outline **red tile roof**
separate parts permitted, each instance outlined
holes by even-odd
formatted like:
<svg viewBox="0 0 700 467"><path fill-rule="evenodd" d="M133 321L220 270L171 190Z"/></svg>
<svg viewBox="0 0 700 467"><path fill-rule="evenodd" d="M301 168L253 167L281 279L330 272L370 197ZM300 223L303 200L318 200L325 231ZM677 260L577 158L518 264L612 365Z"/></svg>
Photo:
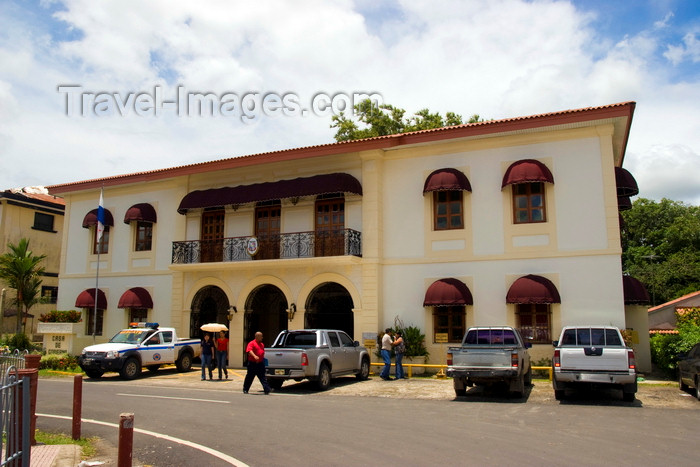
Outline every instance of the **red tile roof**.
<svg viewBox="0 0 700 467"><path fill-rule="evenodd" d="M51 193L65 193L87 189L141 182L224 169L249 166L257 164L309 158L359 151L378 149L388 149L417 144L531 129L549 126L572 124L596 120L627 117L626 125L621 143L620 160L623 160L632 118L636 103L631 101L602 106L560 111L535 115L472 123L364 139L282 150L198 163L175 167L62 184L47 186Z"/></svg>
<svg viewBox="0 0 700 467"><path fill-rule="evenodd" d="M700 295L700 291L696 291L683 296L673 300L656 306L648 309L648 312L652 312L662 308L665 308L680 302L696 296Z"/></svg>

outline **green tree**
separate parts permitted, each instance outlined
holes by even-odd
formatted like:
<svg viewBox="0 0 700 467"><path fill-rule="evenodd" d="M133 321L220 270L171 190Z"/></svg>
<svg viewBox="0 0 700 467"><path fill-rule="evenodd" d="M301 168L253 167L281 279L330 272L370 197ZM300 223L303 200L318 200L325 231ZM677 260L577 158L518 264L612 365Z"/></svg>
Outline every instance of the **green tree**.
<svg viewBox="0 0 700 467"><path fill-rule="evenodd" d="M686 204L664 198L659 202L643 198L634 201L632 209L622 213L623 220L622 239L623 254L622 255L623 269L644 284L652 297L653 305L666 302L691 292L700 290L700 207Z"/></svg>
<svg viewBox="0 0 700 467"><path fill-rule="evenodd" d="M375 105L371 100L367 99L354 106L354 116L356 120L349 118L342 112L337 116L333 116L331 128L338 128L334 137L337 142L368 138L450 126L463 124L462 116L448 111L444 117L437 113L432 113L427 109L421 109L409 118L404 118L406 111L388 104ZM477 114L473 114L466 123L476 123L484 120Z"/></svg>
<svg viewBox="0 0 700 467"><path fill-rule="evenodd" d="M45 259L47 255L34 255L29 248L29 240L23 237L17 245L8 242L8 252L0 256L0 279L4 280L10 288L15 289L16 295L15 302L17 306L17 318L16 333L20 334L22 330L22 319L25 313L33 304L37 303L40 285L39 276L44 273L44 268L39 264Z"/></svg>

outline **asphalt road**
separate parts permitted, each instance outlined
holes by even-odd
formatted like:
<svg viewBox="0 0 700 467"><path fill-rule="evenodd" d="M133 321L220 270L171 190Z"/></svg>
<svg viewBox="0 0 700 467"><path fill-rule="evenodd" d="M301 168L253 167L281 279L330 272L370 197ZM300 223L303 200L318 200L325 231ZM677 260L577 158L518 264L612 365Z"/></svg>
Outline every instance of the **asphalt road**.
<svg viewBox="0 0 700 467"><path fill-rule="evenodd" d="M240 462L252 466L283 465L341 466L378 464L419 465L677 465L698 465L696 439L698 410L650 408L641 403L631 404L589 401L561 403L534 399L516 403L497 395L475 399L450 397L436 400L352 395L375 383L343 379L343 392L314 393L305 384L293 385L269 396L262 395L256 381L249 395L242 394L236 374L230 382L200 382L197 374L180 375L166 372L129 382L111 378L84 381L82 418L118 425L120 412L135 413L134 465L173 466L217 466ZM40 379L37 413L68 417L64 419L40 415L37 423L40 430L71 432L73 379ZM83 422L82 437L98 436L118 445L117 428ZM412 384L413 380L379 384Z"/></svg>

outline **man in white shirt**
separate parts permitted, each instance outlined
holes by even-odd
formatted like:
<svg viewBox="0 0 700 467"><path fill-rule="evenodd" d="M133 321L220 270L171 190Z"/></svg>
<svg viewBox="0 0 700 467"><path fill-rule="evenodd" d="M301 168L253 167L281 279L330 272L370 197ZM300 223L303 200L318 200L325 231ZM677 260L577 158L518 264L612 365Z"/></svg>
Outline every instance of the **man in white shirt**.
<svg viewBox="0 0 700 467"><path fill-rule="evenodd" d="M393 379L390 377L391 357L391 352L393 341L391 334L391 328L386 328L385 333L382 338L381 353L384 362L384 366L379 376L384 380L388 381Z"/></svg>

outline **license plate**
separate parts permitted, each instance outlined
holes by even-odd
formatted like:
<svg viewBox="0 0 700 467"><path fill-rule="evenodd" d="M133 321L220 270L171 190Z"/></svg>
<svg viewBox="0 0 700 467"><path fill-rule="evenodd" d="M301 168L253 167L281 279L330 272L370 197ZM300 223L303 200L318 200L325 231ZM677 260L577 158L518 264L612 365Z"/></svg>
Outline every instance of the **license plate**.
<svg viewBox="0 0 700 467"><path fill-rule="evenodd" d="M275 369L274 372L275 375L285 375L286 373L284 369Z"/></svg>

